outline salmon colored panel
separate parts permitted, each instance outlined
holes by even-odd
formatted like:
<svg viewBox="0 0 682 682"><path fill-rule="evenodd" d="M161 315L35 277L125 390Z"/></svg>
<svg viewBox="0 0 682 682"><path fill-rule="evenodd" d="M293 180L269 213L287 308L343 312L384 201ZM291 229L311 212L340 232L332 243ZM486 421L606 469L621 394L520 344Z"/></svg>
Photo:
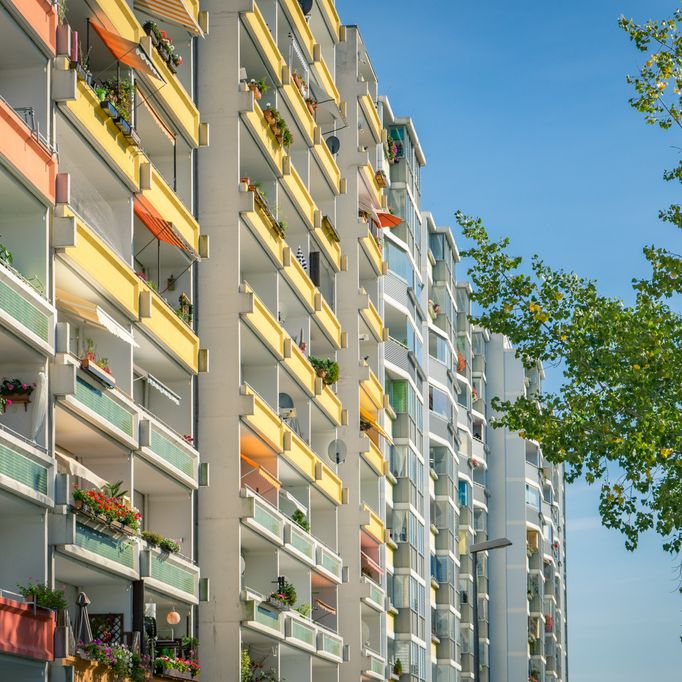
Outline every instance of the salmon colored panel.
<svg viewBox="0 0 682 682"><path fill-rule="evenodd" d="M8 598L0 597L0 652L12 654L44 661L54 661L54 653L55 613L46 609L38 608L34 611L33 606L16 601Z"/></svg>
<svg viewBox="0 0 682 682"><path fill-rule="evenodd" d="M24 18L26 22L33 30L53 55L56 54L56 30L58 22L56 7L48 0L11 0L11 2Z"/></svg>
<svg viewBox="0 0 682 682"><path fill-rule="evenodd" d="M31 130L4 100L0 99L0 161L10 169L14 174L19 176L23 183L39 194L45 200L51 204L55 203L55 179L57 171L56 157L47 150L32 134Z"/></svg>

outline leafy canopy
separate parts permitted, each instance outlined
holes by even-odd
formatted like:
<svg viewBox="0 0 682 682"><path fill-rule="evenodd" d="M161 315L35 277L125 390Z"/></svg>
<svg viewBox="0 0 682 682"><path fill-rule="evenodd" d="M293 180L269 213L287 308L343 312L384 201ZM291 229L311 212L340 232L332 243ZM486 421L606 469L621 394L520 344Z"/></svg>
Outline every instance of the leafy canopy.
<svg viewBox="0 0 682 682"><path fill-rule="evenodd" d="M653 528L663 539L664 549L677 554L682 546L682 318L673 306L673 298L682 292L682 258L666 249L649 246L643 252L652 270L649 277L632 282L632 304L600 294L595 283L570 272L553 269L535 255L526 271L520 258L508 253L509 239L493 241L481 221L458 212L457 221L474 246L461 254L471 259L470 275L479 312L473 322L509 337L528 368L539 362L562 367L564 380L559 392L519 398L515 402L494 400L493 407L500 412L494 425L507 427L539 442L548 460L565 463L569 483L582 475L590 483L601 482L600 513L604 525L622 531L627 549L635 550L641 533ZM619 22L639 50L648 54L638 76L628 78L635 92L629 103L644 115L647 123L666 129L682 128L682 15L679 10L669 19L641 24L622 17ZM661 212L660 218L682 228L682 209L676 204ZM667 181L682 181L682 162L663 175Z"/></svg>

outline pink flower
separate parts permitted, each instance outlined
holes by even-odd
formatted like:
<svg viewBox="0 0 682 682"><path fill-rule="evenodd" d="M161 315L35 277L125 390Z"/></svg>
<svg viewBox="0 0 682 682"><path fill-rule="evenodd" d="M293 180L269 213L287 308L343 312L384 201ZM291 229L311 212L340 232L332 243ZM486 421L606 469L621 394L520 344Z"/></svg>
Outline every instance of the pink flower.
<svg viewBox="0 0 682 682"><path fill-rule="evenodd" d="M28 388L28 385L24 383L22 385L22 389L25 390Z"/></svg>
<svg viewBox="0 0 682 682"><path fill-rule="evenodd" d="M6 402L7 406L11 406L13 403L14 402L10 399L6 399L8 400Z"/></svg>

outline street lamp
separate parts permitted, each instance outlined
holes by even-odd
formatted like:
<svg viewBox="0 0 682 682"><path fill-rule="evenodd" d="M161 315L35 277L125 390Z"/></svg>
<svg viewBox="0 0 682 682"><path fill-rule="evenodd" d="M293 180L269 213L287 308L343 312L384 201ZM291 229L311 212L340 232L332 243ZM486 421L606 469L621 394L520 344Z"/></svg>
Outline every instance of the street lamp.
<svg viewBox="0 0 682 682"><path fill-rule="evenodd" d="M472 556L472 567L474 580L473 593L473 619L474 631L473 635L474 641L474 682L480 682L480 666L478 608L477 565L478 563L477 556L479 552L487 551L511 546L512 542L506 538L499 538L497 539L471 545L469 551Z"/></svg>

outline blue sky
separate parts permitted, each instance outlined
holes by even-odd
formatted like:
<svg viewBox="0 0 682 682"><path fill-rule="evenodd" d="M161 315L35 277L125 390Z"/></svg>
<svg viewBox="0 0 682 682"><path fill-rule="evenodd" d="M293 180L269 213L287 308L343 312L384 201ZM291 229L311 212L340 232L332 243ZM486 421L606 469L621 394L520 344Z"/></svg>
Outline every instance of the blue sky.
<svg viewBox="0 0 682 682"><path fill-rule="evenodd" d="M432 211L440 224L452 224L455 209L482 216L493 234L509 234L514 251L522 255L542 254L549 263L597 279L605 293L627 296L631 279L647 271L641 249L652 241L681 252L682 235L657 220L658 210L679 199L679 187L662 182L662 170L675 164L682 136L645 125L640 115L629 107L625 74L636 72L641 58L616 24L619 14L641 18L664 18L681 5L673 0L577 0L567 3L527 0L522 2L437 0L425 3L402 0L336 0L343 23L359 25L379 77L381 92L389 96L396 115L412 115L428 161L423 174L423 208ZM682 668L682 599L676 590L678 572L656 536L646 537L635 555L625 551L619 534L600 527L597 512L597 491L579 482L568 491L569 670L572 682L617 682L639 680L679 682ZM561 378L549 376L550 387Z"/></svg>

